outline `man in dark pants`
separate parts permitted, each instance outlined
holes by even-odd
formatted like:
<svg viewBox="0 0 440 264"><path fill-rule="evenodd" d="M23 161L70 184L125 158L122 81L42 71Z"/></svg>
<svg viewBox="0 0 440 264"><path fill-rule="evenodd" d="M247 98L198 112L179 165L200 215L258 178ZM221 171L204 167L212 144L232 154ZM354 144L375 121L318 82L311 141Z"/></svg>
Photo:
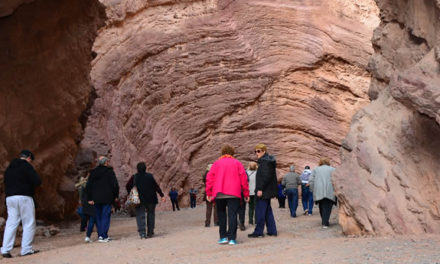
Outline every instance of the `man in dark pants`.
<svg viewBox="0 0 440 264"><path fill-rule="evenodd" d="M138 230L141 239L149 238L153 237L154 233L155 221L155 210L157 203L158 205L157 192L162 198L162 202L166 201L165 200L164 195L156 181L151 173L146 172L146 165L143 161L137 164L137 169L138 173L133 176L133 183L137 188L141 204L136 207L136 218ZM147 234L145 228L145 210L147 210ZM127 186L131 191L132 186Z"/></svg>
<svg viewBox="0 0 440 264"><path fill-rule="evenodd" d="M109 242L108 231L109 231L112 205L118 199L119 193L119 185L113 169L107 165L109 164L108 158L101 156L98 160L98 166L91 171L86 187L88 203L95 206L96 222L98 229L98 235L99 237L98 242Z"/></svg>
<svg viewBox="0 0 440 264"><path fill-rule="evenodd" d="M267 148L264 144L258 144L255 149L255 153L257 156L259 166L257 170L256 181L256 226L254 232L247 236L252 238L265 236L263 234L265 223L267 226L267 234L270 236L277 236L277 232L276 225L271 205L271 198L276 197L277 193L276 159L272 156L268 155Z"/></svg>
<svg viewBox="0 0 440 264"><path fill-rule="evenodd" d="M41 180L31 164L34 159L34 155L28 150L23 150L20 154L20 158L13 159L5 171L4 178L6 202L8 215L3 238L3 245L1 249L2 256L5 258L12 258L10 252L13 248L17 229L21 221L23 229L21 247L21 256L38 253L38 250L33 250L32 245L36 227L35 213L34 194L35 188L41 184Z"/></svg>

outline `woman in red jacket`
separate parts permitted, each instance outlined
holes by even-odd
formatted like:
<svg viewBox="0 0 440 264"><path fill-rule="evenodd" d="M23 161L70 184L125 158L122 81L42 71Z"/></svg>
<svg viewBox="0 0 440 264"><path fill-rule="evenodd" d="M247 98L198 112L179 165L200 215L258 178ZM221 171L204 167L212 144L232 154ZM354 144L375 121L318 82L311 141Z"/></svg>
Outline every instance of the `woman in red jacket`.
<svg viewBox="0 0 440 264"><path fill-rule="evenodd" d="M222 156L213 164L206 178L206 190L207 200L211 201L215 199L219 222L219 228L220 238L218 242L220 244L236 245L237 219L237 212L240 204L241 194L243 194L247 203L249 200L249 188L247 179L247 175L243 166L238 160L233 157L234 153L234 148L230 145L222 145L221 152ZM229 231L226 227L226 220L228 218L228 222ZM226 215L226 209L228 210Z"/></svg>

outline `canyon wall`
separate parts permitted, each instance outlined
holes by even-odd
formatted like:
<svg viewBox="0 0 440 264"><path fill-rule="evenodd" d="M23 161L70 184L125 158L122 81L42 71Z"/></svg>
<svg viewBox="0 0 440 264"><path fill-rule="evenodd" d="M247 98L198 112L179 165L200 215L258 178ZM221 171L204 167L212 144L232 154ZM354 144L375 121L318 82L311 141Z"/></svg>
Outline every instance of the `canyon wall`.
<svg viewBox="0 0 440 264"><path fill-rule="evenodd" d="M333 178L336 192L340 202L340 223L345 234L403 234L440 232L440 202L438 198L440 187L440 9L440 2L432 0L420 1L377 0L381 21L380 25L375 31L372 39L375 52L369 63L369 68L373 76L369 94L374 101L355 115L348 135L342 145L342 164L336 171Z"/></svg>
<svg viewBox="0 0 440 264"><path fill-rule="evenodd" d="M320 157L330 157L334 165L339 163L339 147L348 130L352 115L369 102L367 92L370 85L370 74L365 70L373 51L370 39L374 28L379 24L377 5L372 1L295 1L279 0L275 1L177 0L146 1L126 0L115 1L103 0L108 18L107 23L100 31L93 48L97 55L92 64L91 77L97 96L86 126L80 153L108 154L122 186L134 172L137 162L145 161L165 192L174 186L185 194L192 185L202 191L202 175L207 164L214 162L220 155L220 148L223 143L230 143L236 147L237 156L244 164L255 159L253 152L256 143L266 143L270 153L277 156L280 177L288 170L289 163L297 165L299 171L306 165L315 166ZM188 203L186 194L183 203Z"/></svg>
<svg viewBox="0 0 440 264"><path fill-rule="evenodd" d="M36 192L37 217L54 220L65 218L72 215L77 205L77 200L73 180L68 176L76 173L72 171L78 147L86 120L86 113L93 89L90 83L90 76L92 53L91 49L98 29L104 25L105 17L104 7L97 1L82 0L68 1L51 0L23 1L5 0L0 3L0 119L0 182L3 182L3 173L12 158L17 157L21 149L26 148L32 150L36 157L34 164L44 183ZM3 183L0 185L0 215L5 215Z"/></svg>

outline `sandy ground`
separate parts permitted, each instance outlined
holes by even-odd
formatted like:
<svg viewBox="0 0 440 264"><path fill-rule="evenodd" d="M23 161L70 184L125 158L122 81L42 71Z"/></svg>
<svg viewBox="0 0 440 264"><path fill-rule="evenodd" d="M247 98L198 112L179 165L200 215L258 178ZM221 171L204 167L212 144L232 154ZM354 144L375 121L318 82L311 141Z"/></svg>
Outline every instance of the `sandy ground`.
<svg viewBox="0 0 440 264"><path fill-rule="evenodd" d="M279 209L274 199L272 203L279 233L278 237L248 238L247 234L253 232L253 226L247 226L247 231L238 231L238 245L218 245L218 227L204 227L205 206L201 205L194 209L186 208L176 212L168 211L156 213L156 236L150 239L141 240L137 233L135 218L124 217L120 216L112 218L110 235L114 240L109 243L96 243L96 231L92 235L93 243L88 244L84 243L84 233L79 233L79 223L62 228L59 234L51 238L37 237L33 247L42 251L34 256L19 257L19 249L15 248L12 252L15 257L11 259L0 259L2 264L13 263L43 263L47 264L88 263L202 263L361 263L424 263L429 264L440 263L440 235L399 236L374 238L350 238L342 236L340 228L337 224L337 211L335 207L332 213L330 229L321 229L319 211L315 207L313 216L305 216L301 215L296 218L290 218L288 209ZM298 209L298 213L303 211Z"/></svg>

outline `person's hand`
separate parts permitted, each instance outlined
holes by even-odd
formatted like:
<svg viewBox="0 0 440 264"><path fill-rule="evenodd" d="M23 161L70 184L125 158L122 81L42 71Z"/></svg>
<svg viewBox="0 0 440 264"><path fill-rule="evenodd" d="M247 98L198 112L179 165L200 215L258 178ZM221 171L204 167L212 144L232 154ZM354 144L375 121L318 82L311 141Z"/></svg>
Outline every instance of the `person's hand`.
<svg viewBox="0 0 440 264"><path fill-rule="evenodd" d="M249 203L250 199L250 197L245 197L244 200L246 203Z"/></svg>
<svg viewBox="0 0 440 264"><path fill-rule="evenodd" d="M211 197L210 196L206 196L206 200L209 202L211 202Z"/></svg>
<svg viewBox="0 0 440 264"><path fill-rule="evenodd" d="M166 202L166 198L164 197L162 197L161 200L162 202Z"/></svg>
<svg viewBox="0 0 440 264"><path fill-rule="evenodd" d="M258 197L262 197L263 193L260 189L258 192L257 190L257 195Z"/></svg>
<svg viewBox="0 0 440 264"><path fill-rule="evenodd" d="M93 205L94 205L94 201L88 201L88 204Z"/></svg>
<svg viewBox="0 0 440 264"><path fill-rule="evenodd" d="M304 185L307 187L308 187L311 185L309 184Z"/></svg>

